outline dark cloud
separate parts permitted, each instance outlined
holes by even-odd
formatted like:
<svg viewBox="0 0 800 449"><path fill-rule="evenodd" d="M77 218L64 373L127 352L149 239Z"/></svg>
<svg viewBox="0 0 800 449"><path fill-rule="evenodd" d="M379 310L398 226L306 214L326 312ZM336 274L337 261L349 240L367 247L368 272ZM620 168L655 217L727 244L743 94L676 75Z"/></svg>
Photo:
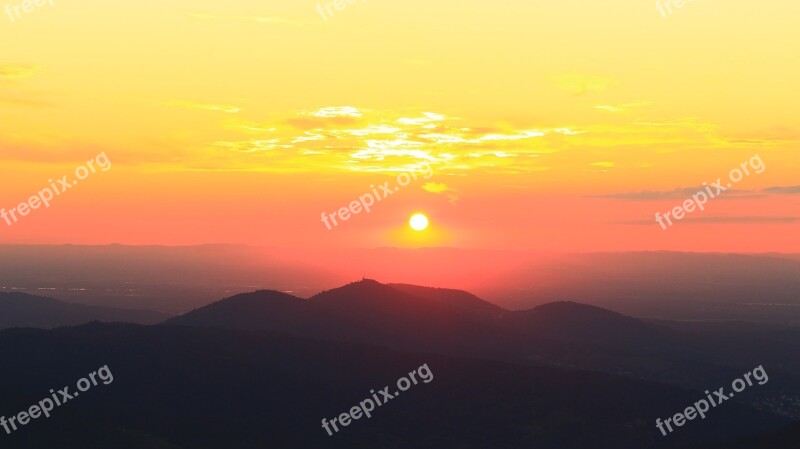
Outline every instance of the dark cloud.
<svg viewBox="0 0 800 449"><path fill-rule="evenodd" d="M673 200L684 200L689 198L701 191L705 192L705 186L679 188L669 191L642 191L621 193L617 194L598 195L588 196L592 198L617 199L619 200L636 201ZM718 199L723 199L727 197L746 198L758 198L766 196L757 192L746 190L735 190L729 189L719 195ZM716 194L715 188L711 187L713 192Z"/></svg>
<svg viewBox="0 0 800 449"><path fill-rule="evenodd" d="M775 194L786 195L800 194L800 185L796 186L775 186L764 189L764 192Z"/></svg>
<svg viewBox="0 0 800 449"><path fill-rule="evenodd" d="M708 217L688 218L672 222L676 224L730 224L753 223L791 223L800 222L800 217L776 216L731 216L721 217ZM637 220L633 221L617 222L618 224L637 225L650 225L657 224L653 218L652 220Z"/></svg>

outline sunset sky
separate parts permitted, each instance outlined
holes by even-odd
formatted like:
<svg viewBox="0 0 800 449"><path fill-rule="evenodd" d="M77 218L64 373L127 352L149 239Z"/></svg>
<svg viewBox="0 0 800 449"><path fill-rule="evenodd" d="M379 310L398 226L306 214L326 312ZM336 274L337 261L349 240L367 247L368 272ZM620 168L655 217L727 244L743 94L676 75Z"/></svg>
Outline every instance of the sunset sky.
<svg viewBox="0 0 800 449"><path fill-rule="evenodd" d="M59 197L10 226L0 220L0 243L161 244L245 243L268 246L318 248L450 246L468 248L562 251L645 250L800 252L800 60L800 2L784 0L767 2L695 0L663 17L653 1L465 1L380 0L358 1L323 19L314 0L113 2L94 0L55 0L18 17L3 9L0 18L0 208L11 209L60 178L104 151L113 168L96 172ZM729 191L664 231L653 219L685 201L705 183L712 183L757 154L764 163L763 173L746 176ZM321 220L321 212L332 213L405 171L421 174L406 187L329 231ZM412 232L406 221L416 211L430 218L428 230Z"/></svg>

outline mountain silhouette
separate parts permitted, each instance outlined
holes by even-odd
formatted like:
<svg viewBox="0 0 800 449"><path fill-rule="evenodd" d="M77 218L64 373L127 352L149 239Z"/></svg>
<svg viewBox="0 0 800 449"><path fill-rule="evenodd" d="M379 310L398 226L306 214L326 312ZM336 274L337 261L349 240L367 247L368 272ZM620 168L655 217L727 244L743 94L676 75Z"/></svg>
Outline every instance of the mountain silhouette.
<svg viewBox="0 0 800 449"><path fill-rule="evenodd" d="M557 449L578 449L598 445L610 449L636 447L680 449L706 444L737 444L724 441L748 436L770 444L792 430L772 435L788 422L785 406L772 406L783 397L797 397L800 381L792 363L769 364L770 382L740 395L700 423L691 423L665 439L655 427L655 418L666 418L702 397L703 390L741 376L765 359L775 361L787 351L763 348L767 344L793 349L794 331L759 332L760 340L743 330L737 334L665 322L651 323L597 307L571 302L550 303L525 311L508 311L464 291L385 283L364 279L304 299L283 292L266 290L232 296L154 326L95 323L51 330L13 329L0 332L0 357L16 362L0 372L0 413L8 417L30 405L32 393L67 384L108 363L114 373L115 384L96 388L43 423L47 431L28 426L10 436L14 448L215 449L219 447L348 448L516 448L528 445ZM429 364L436 380L405 393L374 417L330 438L320 427L321 418L333 418L384 385L388 385L423 363ZM728 335L739 349L726 344Z"/></svg>
<svg viewBox="0 0 800 449"><path fill-rule="evenodd" d="M541 306L529 311L508 311L461 290L433 288L402 284L384 284L367 279L317 294L306 300L275 291L263 291L235 296L169 320L167 324L196 325L245 330L276 330L303 336L333 338L383 344L402 349L417 349L420 341L428 342L431 349L444 349L439 343L447 343L447 350L472 353L481 348L504 347L515 342L527 344L548 339L568 343L589 343L599 347L634 346L669 342L675 333L663 326L651 324L597 307L574 303L557 303ZM457 341L469 342L470 348L458 348L454 346Z"/></svg>
<svg viewBox="0 0 800 449"><path fill-rule="evenodd" d="M143 310L132 310L83 305L63 302L55 299L14 292L16 293L0 293L0 329L16 327L45 328L82 324L94 321L117 322L127 322L141 324L154 324L164 321L170 315Z"/></svg>
<svg viewBox="0 0 800 449"><path fill-rule="evenodd" d="M177 324L245 330L273 330L290 332L299 328L313 327L316 323L315 311L309 301L281 292L269 290L263 290L254 292L236 295L208 305L167 321L168 324Z"/></svg>
<svg viewBox="0 0 800 449"><path fill-rule="evenodd" d="M400 284L387 285L371 280L362 280L303 299L278 292L263 291L235 296L169 320L166 324L244 330L274 331L319 340L361 343L403 351L475 358L538 366L544 365L598 371L661 382L701 391L724 380L734 379L768 360L782 371L777 379L762 387L761 395L740 395L735 401L770 409L787 416L800 418L791 408L774 405L784 401L783 397L800 397L800 368L787 361L797 344L773 344L791 338L798 333L752 334L739 334L726 343L726 336L679 332L661 323L651 323L593 306L570 302L546 304L527 311L507 311L465 292Z"/></svg>
<svg viewBox="0 0 800 449"><path fill-rule="evenodd" d="M399 349L461 354L472 354L471 342L482 346L482 336L498 328L497 320L489 316L474 313L474 304L460 304L445 300L435 300L412 294L372 280L364 280L322 292L306 300L275 291L263 291L238 295L168 320L166 324L202 326L244 330L261 330L280 331L306 337L371 343Z"/></svg>
<svg viewBox="0 0 800 449"><path fill-rule="evenodd" d="M19 449L56 447L60 449L216 449L220 447L306 449L416 448L513 449L530 446L544 449L627 448L678 448L690 443L707 443L778 428L786 421L733 402L718 410L707 421L686 426L670 438L663 438L654 425L654 419L682 409L697 399L697 392L594 372L526 366L474 359L404 353L359 344L318 341L272 333L177 326L148 326L97 323L75 327L50 330L14 329L0 332L0 359L15 361L0 370L0 415L7 417L27 408L54 386L70 385L105 364L114 376L112 384L96 386L55 410L49 419L37 419L10 435L0 435L5 445ZM386 385L393 389L397 379L426 363L434 376L430 383L420 383L375 410L373 418L356 421L331 437L321 427L322 418L332 419Z"/></svg>
<svg viewBox="0 0 800 449"><path fill-rule="evenodd" d="M539 306L531 310L512 315L531 332L552 338L576 342L590 343L594 345L617 348L624 347L630 349L637 348L652 350L654 345L662 345L675 342L677 333L663 326L646 323L641 320L598 307L572 302L556 302Z"/></svg>
<svg viewBox="0 0 800 449"><path fill-rule="evenodd" d="M456 308L464 312L478 315L486 317L500 317L507 311L502 308L481 299L471 293L460 290L453 289L425 287L407 284L387 284L388 286L397 290Z"/></svg>

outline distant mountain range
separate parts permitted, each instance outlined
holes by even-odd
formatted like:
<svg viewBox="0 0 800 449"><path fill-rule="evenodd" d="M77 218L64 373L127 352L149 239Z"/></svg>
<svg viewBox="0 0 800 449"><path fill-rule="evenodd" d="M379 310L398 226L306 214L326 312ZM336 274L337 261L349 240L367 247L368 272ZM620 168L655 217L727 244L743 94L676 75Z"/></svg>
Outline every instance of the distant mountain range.
<svg viewBox="0 0 800 449"><path fill-rule="evenodd" d="M262 291L234 296L169 320L165 324L201 326L243 330L264 330L277 331L313 338L375 344L408 351L437 352L454 355L491 357L506 360L553 358L574 350L576 343L589 344L594 348L637 348L650 350L654 344L677 343L674 331L662 326L650 324L599 308L573 303L550 304L528 311L509 311L488 303L469 293L457 290L396 284L381 284L373 280L362 280L303 299L275 291Z"/></svg>
<svg viewBox="0 0 800 449"><path fill-rule="evenodd" d="M595 305L633 316L677 320L703 320L714 321L731 320L795 324L800 326L800 297L796 294L800 289L800 255L656 252L633 252L629 253L598 253L563 255L535 260L504 272L472 290L510 308L529 308L539 304L576 299L583 303Z"/></svg>
<svg viewBox="0 0 800 449"><path fill-rule="evenodd" d="M0 372L0 414L11 415L54 385L66 384L107 363L119 379L42 424L48 431L36 432L33 426L13 435L15 448L90 448L98 441L116 449L199 449L224 447L343 448L516 448L529 445L547 449L622 448L741 449L750 441L723 443L738 438L753 438L759 449L787 449L779 443L797 434L796 427L780 429L791 419L800 419L796 405L800 402L800 329L728 322L705 326L665 321L645 321L593 306L568 301L545 304L526 311L508 311L465 291L386 283L365 279L303 299L284 292L265 290L235 295L170 319L158 314L83 306L22 294L0 295L0 322L15 327L53 327L95 321L162 323L154 326L97 323L51 331L15 329L0 332L0 358L15 362ZM387 385L422 363L429 363L436 380L381 410L382 414L329 438L318 425L322 417L332 417L367 395L369 389ZM703 396L702 391L724 385L761 364L769 374L770 382L741 394L703 421L693 423L664 439L655 427L655 419L670 417Z"/></svg>
<svg viewBox="0 0 800 449"><path fill-rule="evenodd" d="M119 309L68 303L49 298L20 293L6 293L0 292L0 329L16 327L43 328L50 328L83 324L93 321L114 322L123 322L143 324L154 324L164 321L169 315L152 311Z"/></svg>
<svg viewBox="0 0 800 449"><path fill-rule="evenodd" d="M769 366L777 380L770 383L757 395L742 394L737 400L771 409L777 413L800 418L800 413L788 405L794 400L800 400L800 364L791 361L800 349L800 330L747 330L719 333L675 330L666 325L650 323L592 306L566 302L543 305L528 311L508 311L483 301L469 293L455 290L404 285L384 285L372 280L363 280L304 299L273 290L237 295L169 320L166 324L230 329L276 331L302 337L377 345L403 351L473 357L530 365L545 365L599 371L666 383L702 391L722 381L726 382L759 365Z"/></svg>
<svg viewBox="0 0 800 449"><path fill-rule="evenodd" d="M327 250L280 249L233 245L207 245L184 247L134 246L119 245L87 246L0 245L0 287L35 295L47 288L48 296L69 302L113 307L155 310L178 315L228 296L268 288L305 298L363 275L384 280L422 285L445 286L466 290L510 310L523 310L554 302L573 301L593 305L636 317L673 320L744 321L800 325L800 300L795 293L800 290L800 254L747 254L648 252L553 254L524 251L492 251L451 248L390 248Z"/></svg>

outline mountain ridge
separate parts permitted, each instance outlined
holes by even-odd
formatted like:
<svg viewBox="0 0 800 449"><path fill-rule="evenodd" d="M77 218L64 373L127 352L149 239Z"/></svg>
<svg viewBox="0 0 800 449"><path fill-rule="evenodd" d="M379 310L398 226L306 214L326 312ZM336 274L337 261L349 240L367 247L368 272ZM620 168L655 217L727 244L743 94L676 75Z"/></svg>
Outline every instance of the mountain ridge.
<svg viewBox="0 0 800 449"><path fill-rule="evenodd" d="M146 310L124 309L70 303L47 297L18 292L0 292L0 329L16 327L51 328L62 326L76 325L94 321L114 321L131 322L141 324L156 324L170 318L168 314Z"/></svg>

